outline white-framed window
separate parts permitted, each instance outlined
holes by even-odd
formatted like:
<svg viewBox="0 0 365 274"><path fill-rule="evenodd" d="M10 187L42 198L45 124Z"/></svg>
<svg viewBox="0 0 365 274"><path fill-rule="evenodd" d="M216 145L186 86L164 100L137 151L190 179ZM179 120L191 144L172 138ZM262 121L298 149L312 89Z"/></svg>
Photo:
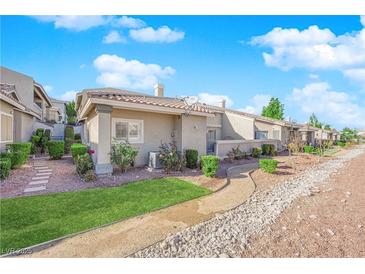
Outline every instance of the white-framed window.
<svg viewBox="0 0 365 274"><path fill-rule="evenodd" d="M256 131L255 134L255 139L268 139L268 131Z"/></svg>
<svg viewBox="0 0 365 274"><path fill-rule="evenodd" d="M2 112L0 112L0 126L1 130L0 143L5 143L12 142L13 140L13 115L8 113Z"/></svg>
<svg viewBox="0 0 365 274"><path fill-rule="evenodd" d="M127 141L130 143L143 143L144 141L144 133L143 135L144 129L143 120L126 119L120 118L112 118L112 138L122 141Z"/></svg>
<svg viewBox="0 0 365 274"><path fill-rule="evenodd" d="M280 130L274 129L273 130L273 139L280 140Z"/></svg>

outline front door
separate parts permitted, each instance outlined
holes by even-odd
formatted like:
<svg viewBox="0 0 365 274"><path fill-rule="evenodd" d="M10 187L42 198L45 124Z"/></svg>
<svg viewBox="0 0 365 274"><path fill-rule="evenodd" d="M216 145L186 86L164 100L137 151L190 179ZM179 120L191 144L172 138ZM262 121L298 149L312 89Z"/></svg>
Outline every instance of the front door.
<svg viewBox="0 0 365 274"><path fill-rule="evenodd" d="M208 155L210 153L214 153L215 144L216 140L216 130L208 130L207 133L207 151Z"/></svg>

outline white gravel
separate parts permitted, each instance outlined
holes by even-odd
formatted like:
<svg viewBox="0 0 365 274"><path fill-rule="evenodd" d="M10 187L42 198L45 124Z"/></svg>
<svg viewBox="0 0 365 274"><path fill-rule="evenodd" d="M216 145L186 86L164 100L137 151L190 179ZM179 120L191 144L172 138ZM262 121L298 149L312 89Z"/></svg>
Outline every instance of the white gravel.
<svg viewBox="0 0 365 274"><path fill-rule="evenodd" d="M263 233L269 224L273 224L278 217L293 201L302 196L306 196L311 195L313 188L322 183L326 182L330 175L338 170L348 161L364 152L364 147L351 150L347 154L306 170L297 177L284 182L265 192L259 192L255 194L247 201L233 210L228 211L205 222L186 229L176 234L169 236L164 240L134 254L133 257L234 257L239 256L240 252L248 246L248 238L256 234Z"/></svg>

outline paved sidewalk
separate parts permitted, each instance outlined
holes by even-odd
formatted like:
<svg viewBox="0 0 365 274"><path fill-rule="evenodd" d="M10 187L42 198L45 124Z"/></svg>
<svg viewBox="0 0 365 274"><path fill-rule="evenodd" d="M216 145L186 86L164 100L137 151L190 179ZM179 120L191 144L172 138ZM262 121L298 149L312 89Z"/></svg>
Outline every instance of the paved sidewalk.
<svg viewBox="0 0 365 274"><path fill-rule="evenodd" d="M32 177L31 180L27 186L24 190L23 193L28 193L41 192L45 190L46 190L48 181L50 175L52 175L52 171L48 166L46 162L42 160L35 160L33 164L33 168L36 172L36 173L35 177Z"/></svg>
<svg viewBox="0 0 365 274"><path fill-rule="evenodd" d="M130 255L139 250L166 238L169 234L177 232L185 228L207 220L218 214L236 207L246 201L255 190L255 185L248 174L249 171L257 168L257 163L232 168L227 171L230 183L225 188L210 195L189 201L173 206L126 220L112 225L90 231L64 240L48 248L24 257L125 257Z"/></svg>

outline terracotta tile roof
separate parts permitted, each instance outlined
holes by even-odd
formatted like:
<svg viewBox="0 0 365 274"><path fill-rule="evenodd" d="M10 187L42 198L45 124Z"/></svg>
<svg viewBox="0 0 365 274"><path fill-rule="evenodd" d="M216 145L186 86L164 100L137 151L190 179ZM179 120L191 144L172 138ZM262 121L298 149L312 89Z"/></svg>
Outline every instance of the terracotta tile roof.
<svg viewBox="0 0 365 274"><path fill-rule="evenodd" d="M130 103L142 104L161 107L193 111L212 114L216 112L208 106L203 104L198 103L194 105L189 109L189 106L187 105L181 100L177 98L165 97L159 97L147 95L140 93L131 92L123 90L110 90L112 89L102 90L104 89L99 90L95 89L96 90L85 90L88 94L89 97L94 98L105 99L125 102Z"/></svg>

